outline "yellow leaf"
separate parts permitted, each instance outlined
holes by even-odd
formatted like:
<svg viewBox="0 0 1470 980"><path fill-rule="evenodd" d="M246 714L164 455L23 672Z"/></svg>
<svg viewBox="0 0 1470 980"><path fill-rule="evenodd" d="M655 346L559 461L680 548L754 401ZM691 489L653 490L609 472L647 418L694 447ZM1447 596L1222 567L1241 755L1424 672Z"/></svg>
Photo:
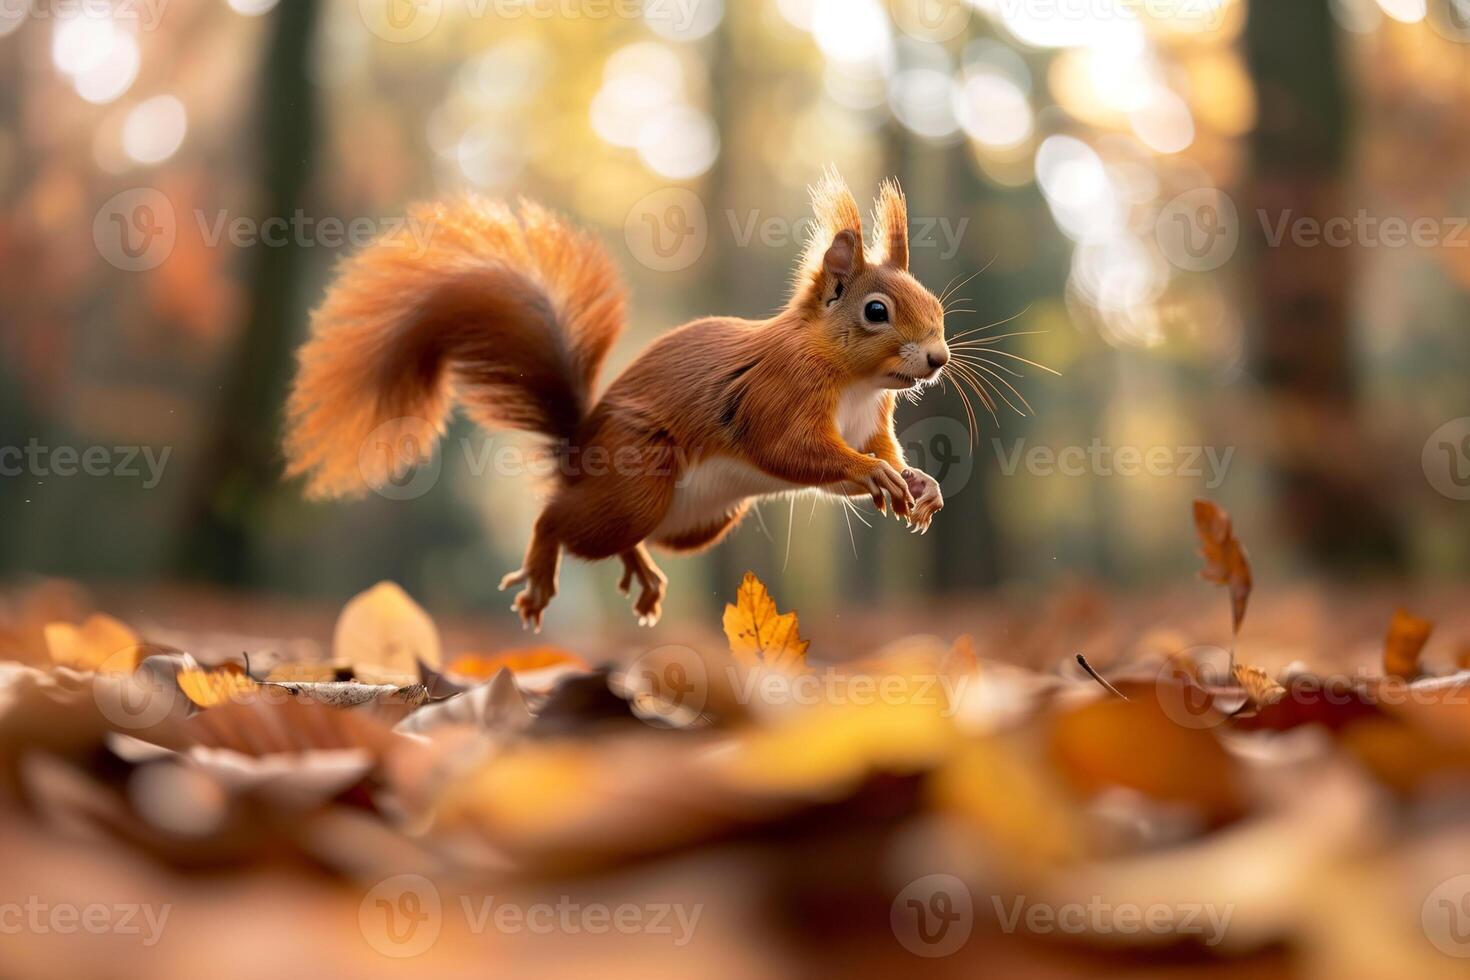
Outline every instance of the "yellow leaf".
<svg viewBox="0 0 1470 980"><path fill-rule="evenodd" d="M259 686L237 664L226 664L212 671L195 668L181 670L177 675L177 683L188 699L197 706L208 708L238 700L244 695L257 691Z"/></svg>
<svg viewBox="0 0 1470 980"><path fill-rule="evenodd" d="M766 588L752 572L747 572L739 588L736 605L726 605L723 618L723 627L735 659L750 666L766 665L783 669L804 667L809 642L800 638L796 612L779 613L774 600Z"/></svg>
<svg viewBox="0 0 1470 980"><path fill-rule="evenodd" d="M1238 663L1234 668L1234 676L1252 702L1257 706L1273 704L1281 700L1286 694L1286 689L1259 668Z"/></svg>
<svg viewBox="0 0 1470 980"><path fill-rule="evenodd" d="M1384 672L1388 676L1412 679L1420 674L1419 661L1421 652L1433 628L1433 623L1410 614L1402 609L1397 608L1385 639L1384 654Z"/></svg>
<svg viewBox="0 0 1470 980"><path fill-rule="evenodd" d="M49 623L44 628L45 641L52 660L57 665L84 671L96 671L105 668L110 672L131 672L138 665L141 647L140 640L136 633L124 623L104 614L93 614L79 626L64 622Z"/></svg>
<svg viewBox="0 0 1470 980"><path fill-rule="evenodd" d="M354 676L366 682L383 683L411 683L418 678L418 660L437 669L441 664L440 640L435 624L425 611L395 583L382 582L355 597L345 605L336 625L334 637L334 660L350 667Z"/></svg>

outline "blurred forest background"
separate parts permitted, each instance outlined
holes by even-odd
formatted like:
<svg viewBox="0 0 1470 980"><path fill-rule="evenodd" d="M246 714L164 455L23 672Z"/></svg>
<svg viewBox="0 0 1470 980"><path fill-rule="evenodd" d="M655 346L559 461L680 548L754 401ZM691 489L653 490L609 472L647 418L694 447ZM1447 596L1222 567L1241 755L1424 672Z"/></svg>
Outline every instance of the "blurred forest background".
<svg viewBox="0 0 1470 980"><path fill-rule="evenodd" d="M882 519L850 528L840 508L780 502L710 555L669 561L669 616L708 620L749 567L809 617L879 601L896 604L1082 580L1142 591L1193 573L1187 502L1210 495L1235 514L1259 573L1283 580L1329 577L1448 581L1470 572L1470 432L1470 301L1470 9L1460 0L643 0L0 0L0 447L106 447L110 472L67 476L54 454L0 476L0 575L11 581L39 574L132 585L189 583L335 603L382 578L397 580L433 609L507 612L493 584L517 563L538 505L530 479L483 473L484 449L505 444L458 421L433 473L407 493L318 506L280 479L279 416L295 349L336 262L371 230L391 230L411 201L465 191L536 198L585 222L612 248L632 285L633 319L609 366L615 372L661 331L703 313L763 316L783 301L807 215L805 187L834 162L865 202L888 174L909 192L915 273L933 289L975 273L951 332L1005 320L1006 349L1060 370L1005 379L1035 412L982 414L972 450L953 387L900 410L906 444L945 484L948 506L926 538ZM609 566L569 566L549 625L593 629L628 616ZM1399 246L1356 228L1348 242L1270 241L1279 220L1429 219L1433 233ZM1064 473L1025 453L1090 447L1158 453L1158 472L1125 475L1103 461ZM165 464L154 480L141 454L126 466L129 447L146 447Z"/></svg>

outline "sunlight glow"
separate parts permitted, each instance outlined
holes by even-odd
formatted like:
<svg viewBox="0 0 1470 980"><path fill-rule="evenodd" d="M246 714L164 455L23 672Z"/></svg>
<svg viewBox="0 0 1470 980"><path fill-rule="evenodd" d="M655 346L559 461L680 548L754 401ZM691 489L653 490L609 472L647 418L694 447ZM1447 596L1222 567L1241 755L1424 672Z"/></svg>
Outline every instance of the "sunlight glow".
<svg viewBox="0 0 1470 980"><path fill-rule="evenodd" d="M1013 80L996 72L984 71L972 74L954 89L955 114L961 127L975 141L993 149L1007 149L1025 142L1033 133L1033 114L1026 95Z"/></svg>
<svg viewBox="0 0 1470 980"><path fill-rule="evenodd" d="M1075 241L1091 240L1107 236L1121 227L1124 216L1120 198L1098 154L1088 145L1073 137L1055 135L1047 138L1038 149L1035 164L1037 180L1059 225L1066 234Z"/></svg>
<svg viewBox="0 0 1470 980"><path fill-rule="evenodd" d="M130 158L139 163L152 164L161 162L171 157L181 146L187 131L187 112L182 102L173 95L159 95L144 101L131 110L124 121L122 133L123 148Z"/></svg>

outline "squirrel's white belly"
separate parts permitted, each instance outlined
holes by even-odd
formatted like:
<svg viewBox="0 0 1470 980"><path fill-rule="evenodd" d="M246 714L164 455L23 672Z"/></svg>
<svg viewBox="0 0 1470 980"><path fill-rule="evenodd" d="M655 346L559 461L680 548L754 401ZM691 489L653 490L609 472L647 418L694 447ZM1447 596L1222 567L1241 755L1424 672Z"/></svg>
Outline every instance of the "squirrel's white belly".
<svg viewBox="0 0 1470 980"><path fill-rule="evenodd" d="M656 538L673 537L704 529L727 518L741 502L753 497L820 489L779 479L743 461L728 456L717 456L695 463L681 474L669 509L652 536ZM840 400L834 420L845 442L852 447L864 446L879 427L882 391L865 387L850 389Z"/></svg>

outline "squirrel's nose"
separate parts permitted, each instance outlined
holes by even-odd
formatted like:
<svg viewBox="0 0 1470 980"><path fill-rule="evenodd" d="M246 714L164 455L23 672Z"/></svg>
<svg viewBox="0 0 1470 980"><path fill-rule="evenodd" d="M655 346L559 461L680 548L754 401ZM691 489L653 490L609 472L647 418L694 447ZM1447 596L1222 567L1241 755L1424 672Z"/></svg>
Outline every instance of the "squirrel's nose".
<svg viewBox="0 0 1470 980"><path fill-rule="evenodd" d="M951 357L948 349L938 351L932 351L927 354L928 363L931 369L937 370L945 366Z"/></svg>

